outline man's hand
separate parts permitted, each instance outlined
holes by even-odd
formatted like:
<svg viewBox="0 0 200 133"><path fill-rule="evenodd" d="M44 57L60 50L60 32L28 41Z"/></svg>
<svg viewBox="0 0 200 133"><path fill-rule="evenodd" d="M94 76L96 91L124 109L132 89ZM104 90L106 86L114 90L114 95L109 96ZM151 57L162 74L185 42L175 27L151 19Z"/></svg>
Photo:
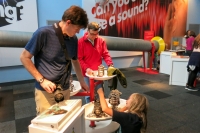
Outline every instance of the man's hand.
<svg viewBox="0 0 200 133"><path fill-rule="evenodd" d="M56 85L52 82L46 79L44 79L44 81L40 84L43 88L44 89L49 93L53 93L56 88Z"/></svg>
<svg viewBox="0 0 200 133"><path fill-rule="evenodd" d="M87 67L86 72L88 75L92 75L93 77L93 73L94 73L92 69L88 68Z"/></svg>
<svg viewBox="0 0 200 133"><path fill-rule="evenodd" d="M89 88L87 84L83 81L79 83L81 84L81 86L84 91L89 91Z"/></svg>

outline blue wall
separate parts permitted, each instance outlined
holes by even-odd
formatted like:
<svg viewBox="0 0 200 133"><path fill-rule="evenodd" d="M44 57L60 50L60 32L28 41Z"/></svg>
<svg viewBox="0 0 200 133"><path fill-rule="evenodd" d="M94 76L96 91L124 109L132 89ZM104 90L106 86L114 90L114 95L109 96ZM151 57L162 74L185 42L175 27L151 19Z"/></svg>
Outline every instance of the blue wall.
<svg viewBox="0 0 200 133"><path fill-rule="evenodd" d="M187 18L187 22L188 26L190 24L200 24L200 14L199 16L200 10L200 0L188 0L188 11Z"/></svg>
<svg viewBox="0 0 200 133"><path fill-rule="evenodd" d="M82 0L56 0L58 1L52 0L37 0L38 16L38 25L39 27L47 25L47 20L61 20L63 14L65 10L71 6L72 5L76 5L82 7ZM76 36L81 36L83 32L83 30L81 30L79 34Z"/></svg>
<svg viewBox="0 0 200 133"><path fill-rule="evenodd" d="M82 6L82 0L37 0L38 14L38 21L39 27L47 25L46 20L61 20L61 18L63 14L64 11L72 5L75 5Z"/></svg>

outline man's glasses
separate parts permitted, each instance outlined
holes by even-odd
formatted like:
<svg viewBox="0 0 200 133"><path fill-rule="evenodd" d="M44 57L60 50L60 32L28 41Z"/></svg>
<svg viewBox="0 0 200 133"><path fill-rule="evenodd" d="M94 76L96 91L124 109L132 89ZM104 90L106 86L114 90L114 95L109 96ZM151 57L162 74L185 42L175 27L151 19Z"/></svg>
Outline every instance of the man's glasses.
<svg viewBox="0 0 200 133"><path fill-rule="evenodd" d="M99 32L95 34L96 33L92 33L90 32L88 33L92 36L95 36L99 35Z"/></svg>

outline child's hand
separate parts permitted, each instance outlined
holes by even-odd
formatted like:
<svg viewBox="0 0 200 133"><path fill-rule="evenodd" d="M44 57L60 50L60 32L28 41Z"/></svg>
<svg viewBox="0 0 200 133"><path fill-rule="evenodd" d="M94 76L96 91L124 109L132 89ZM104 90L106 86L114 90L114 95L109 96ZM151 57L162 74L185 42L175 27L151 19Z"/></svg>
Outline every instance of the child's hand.
<svg viewBox="0 0 200 133"><path fill-rule="evenodd" d="M103 93L103 89L101 88L100 87L97 91L97 92L100 96L101 93Z"/></svg>
<svg viewBox="0 0 200 133"><path fill-rule="evenodd" d="M123 112L127 111L127 107L125 106L118 111Z"/></svg>

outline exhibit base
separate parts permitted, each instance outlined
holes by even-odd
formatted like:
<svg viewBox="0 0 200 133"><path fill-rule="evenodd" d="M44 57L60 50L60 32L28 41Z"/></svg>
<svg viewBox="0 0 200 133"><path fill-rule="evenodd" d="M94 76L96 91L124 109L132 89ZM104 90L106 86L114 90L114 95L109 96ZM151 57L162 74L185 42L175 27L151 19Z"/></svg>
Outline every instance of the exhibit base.
<svg viewBox="0 0 200 133"><path fill-rule="evenodd" d="M176 57L172 57L171 70L169 81L169 85L175 85L182 86L186 86L187 81L188 77L187 66L189 58L190 57L184 56L174 56Z"/></svg>
<svg viewBox="0 0 200 133"><path fill-rule="evenodd" d="M118 123L111 120L100 121L96 121L95 123L96 127L91 128L90 126L89 128L90 122L89 120L85 120L85 125L86 133L113 133L117 131L118 130L119 130L120 125Z"/></svg>
<svg viewBox="0 0 200 133"><path fill-rule="evenodd" d="M160 55L160 68L159 72L161 73L170 75L171 71L171 68L172 56L176 56L177 54L175 52L163 51L162 51Z"/></svg>
<svg viewBox="0 0 200 133"><path fill-rule="evenodd" d="M57 107L57 105L54 105L52 106L41 114L39 115L31 121L31 125L29 125L29 133L73 133L71 132L80 133L85 133L85 121L84 117L85 109L86 108L82 107L82 103L81 99L77 99L75 100L66 100L62 102L63 104L63 105L58 107L62 109L62 110L66 110L68 112L61 114L55 114L54 110L52 112L52 109L55 109L54 107L56 106ZM60 109L56 109L56 111Z"/></svg>
<svg viewBox="0 0 200 133"><path fill-rule="evenodd" d="M82 107L79 111L74 114L73 115L67 123L58 131L50 129L40 127L34 124L30 124L28 128L29 128L29 133L86 133L85 130L85 126L84 111L84 107Z"/></svg>

